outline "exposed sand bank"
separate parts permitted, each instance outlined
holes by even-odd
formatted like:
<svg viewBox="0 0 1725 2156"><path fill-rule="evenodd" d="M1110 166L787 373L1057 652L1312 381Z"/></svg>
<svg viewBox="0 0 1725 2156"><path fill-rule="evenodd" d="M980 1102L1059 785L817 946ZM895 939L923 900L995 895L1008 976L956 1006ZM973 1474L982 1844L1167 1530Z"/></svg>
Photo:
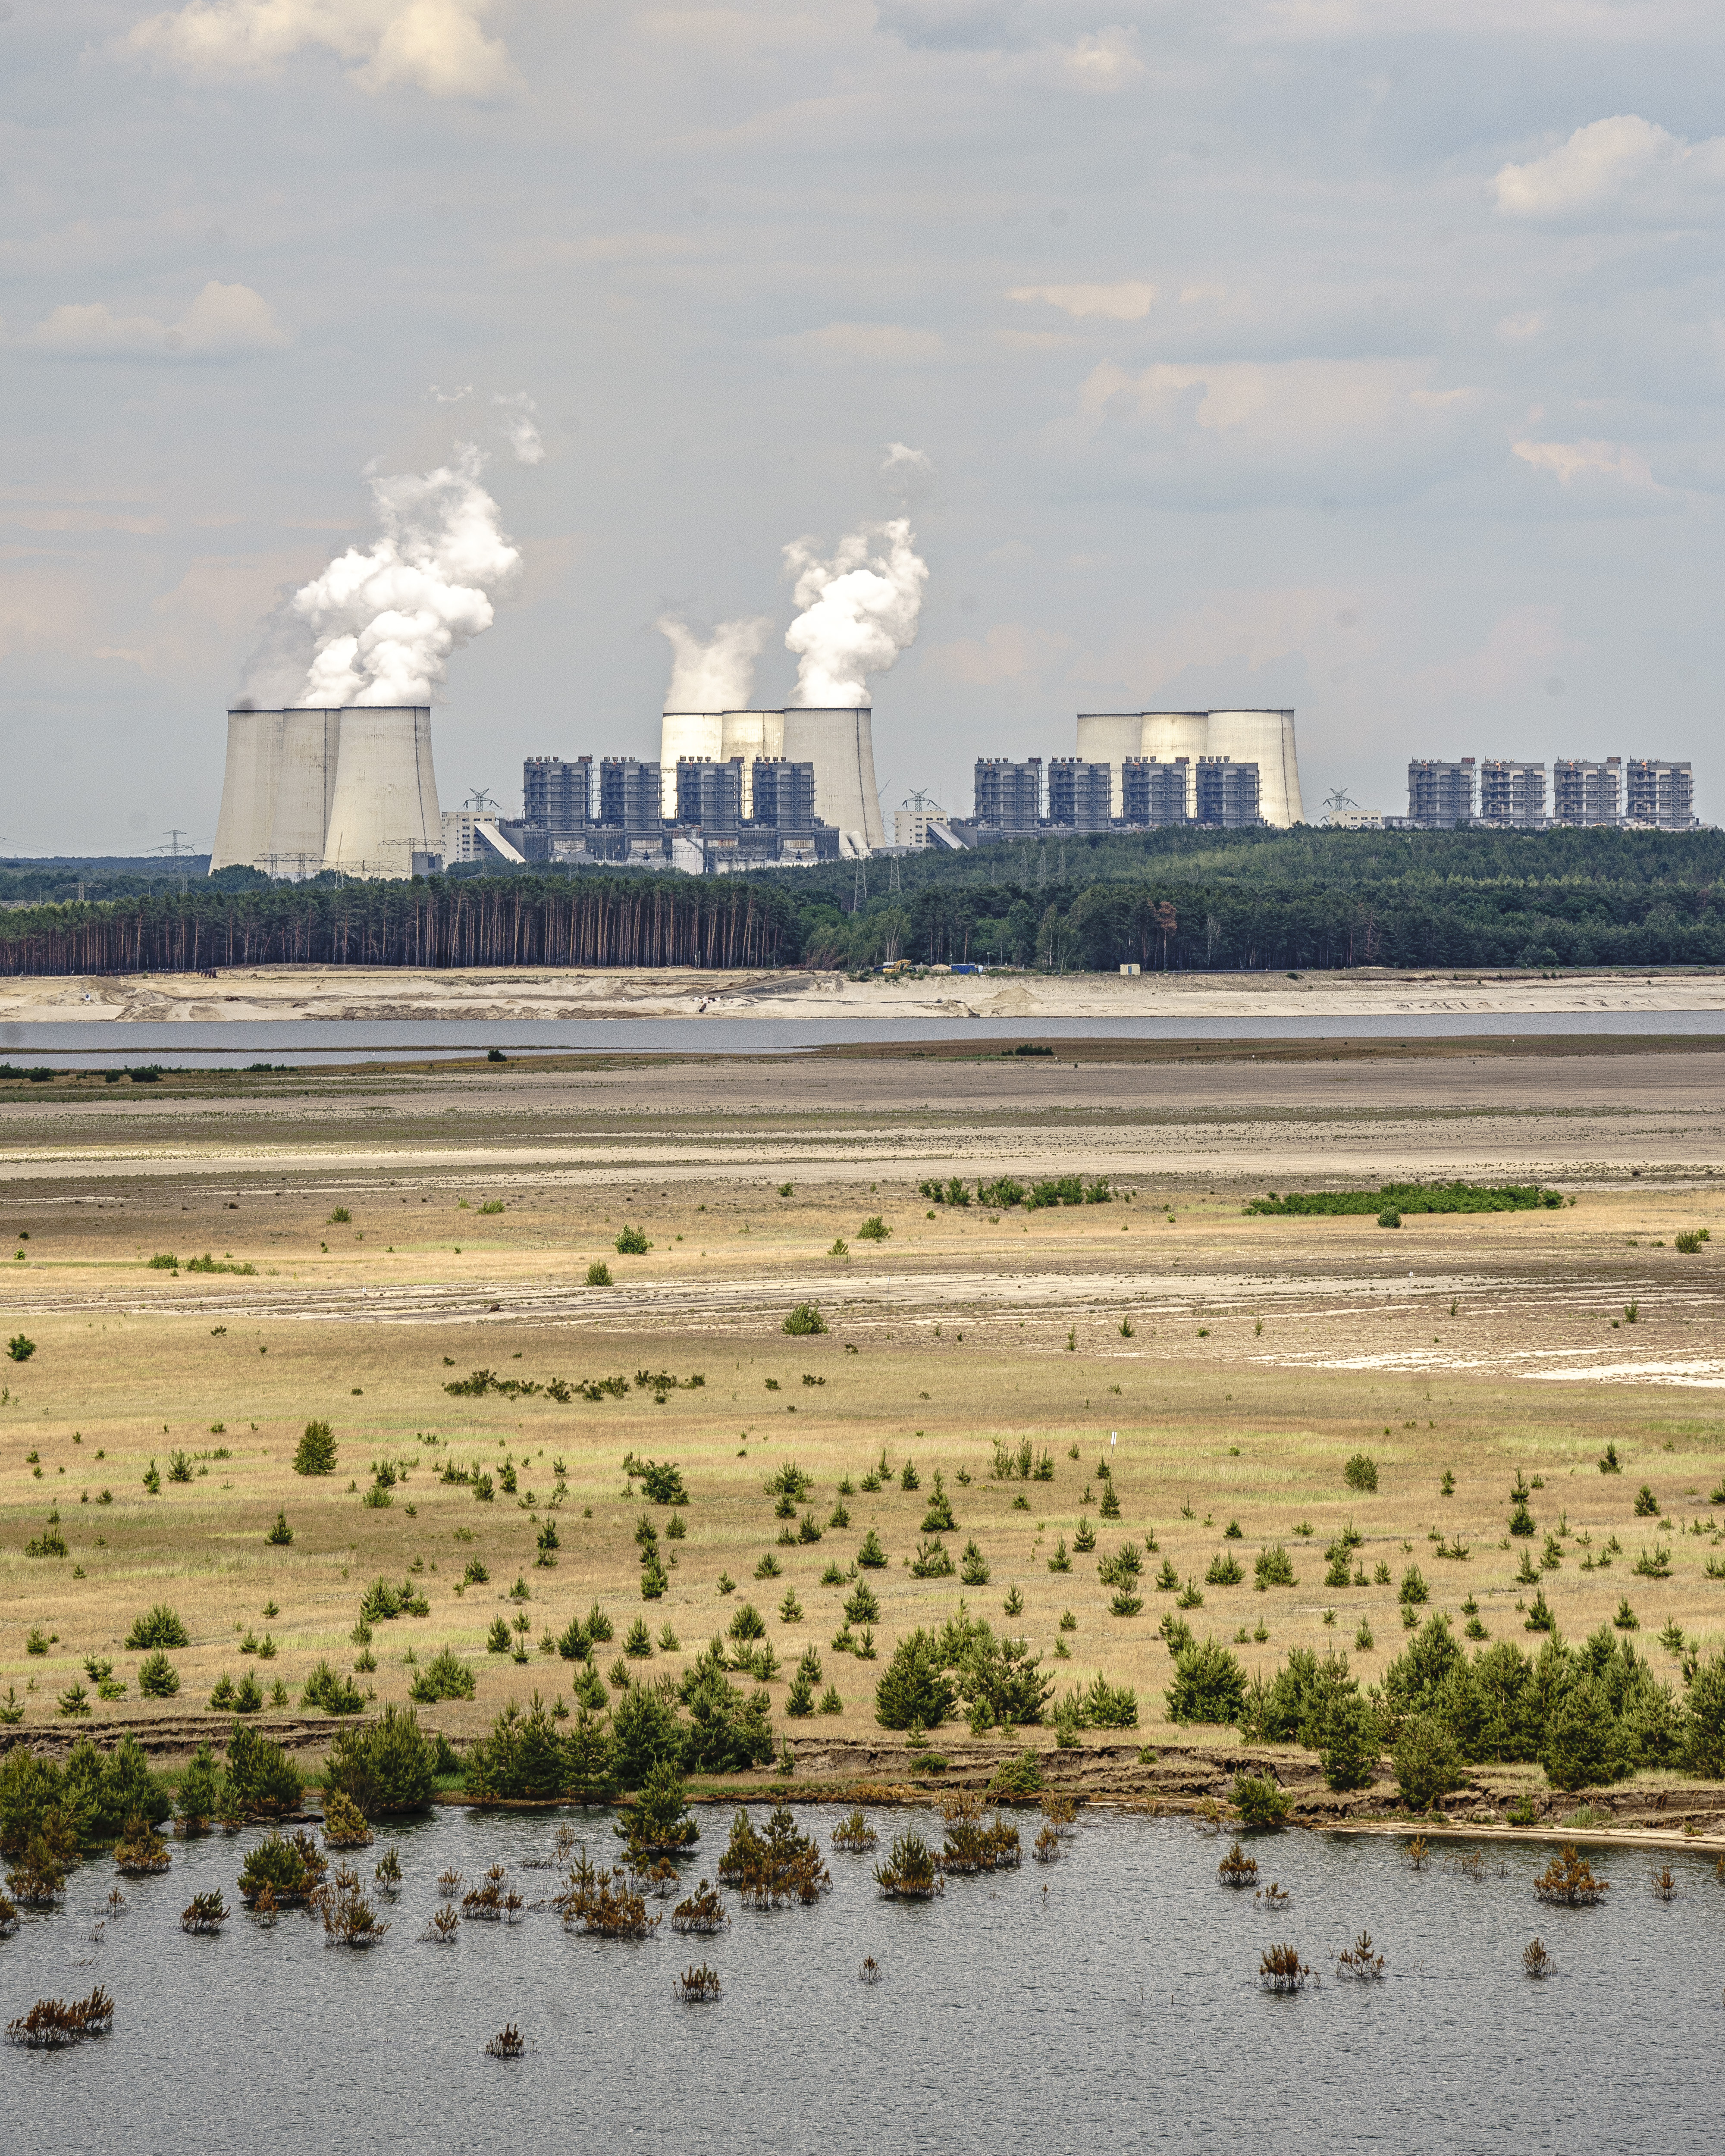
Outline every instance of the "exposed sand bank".
<svg viewBox="0 0 1725 2156"><path fill-rule="evenodd" d="M26 978L0 984L0 1022L100 1020L160 1023L259 1019L541 1019L566 1018L874 1018L1134 1019L1385 1018L1489 1014L1725 1011L1725 974L1570 975L1558 978L1509 973L1202 974L945 975L892 982L800 971L716 973L690 969L408 971L397 969L275 967L223 969L215 978L182 975Z"/></svg>

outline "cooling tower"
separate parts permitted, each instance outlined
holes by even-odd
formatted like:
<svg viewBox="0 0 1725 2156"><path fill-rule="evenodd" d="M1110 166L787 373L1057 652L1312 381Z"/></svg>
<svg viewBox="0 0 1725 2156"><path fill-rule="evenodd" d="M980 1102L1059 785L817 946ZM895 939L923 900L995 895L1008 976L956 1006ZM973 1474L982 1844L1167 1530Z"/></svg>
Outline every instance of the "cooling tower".
<svg viewBox="0 0 1725 2156"><path fill-rule="evenodd" d="M222 799L210 864L210 873L232 865L254 865L270 853L280 757L283 713L279 711L234 710L228 714L228 737Z"/></svg>
<svg viewBox="0 0 1725 2156"><path fill-rule="evenodd" d="M721 713L666 712L662 715L660 767L674 774L679 758L720 759L722 752L723 724Z"/></svg>
<svg viewBox="0 0 1725 2156"><path fill-rule="evenodd" d="M816 817L839 829L847 852L867 851L885 844L885 827L880 808L872 750L870 706L787 709L783 714L783 755L790 761L809 761L814 768Z"/></svg>
<svg viewBox="0 0 1725 2156"><path fill-rule="evenodd" d="M1210 744L1209 726L1209 715L1204 712L1171 711L1142 714L1140 755L1168 763L1183 757L1189 760L1186 776L1186 813L1189 818L1196 812L1195 767L1199 756L1216 752Z"/></svg>
<svg viewBox="0 0 1725 2156"><path fill-rule="evenodd" d="M279 714L280 723L274 810L265 858L258 863L273 875L298 879L316 875L323 866L330 812L334 797L342 715L335 709L294 708Z"/></svg>
<svg viewBox="0 0 1725 2156"><path fill-rule="evenodd" d="M722 714L721 757L726 759L740 757L743 759L741 814L745 819L752 817L752 766L756 757L782 756L785 715L781 711L729 711Z"/></svg>
<svg viewBox="0 0 1725 2156"><path fill-rule="evenodd" d="M1108 762L1111 767L1111 815L1119 818L1123 813L1122 765L1125 757L1142 755L1142 714L1080 714L1077 717L1076 754L1081 760Z"/></svg>
<svg viewBox="0 0 1725 2156"><path fill-rule="evenodd" d="M413 874L413 854L442 854L442 829L433 767L429 710L426 707L349 706L339 714L340 736L323 866L370 877L406 878Z"/></svg>
<svg viewBox="0 0 1725 2156"><path fill-rule="evenodd" d="M1304 820L1294 740L1294 713L1290 710L1217 711L1209 714L1208 755L1255 762L1260 767L1260 816L1265 824L1284 829Z"/></svg>

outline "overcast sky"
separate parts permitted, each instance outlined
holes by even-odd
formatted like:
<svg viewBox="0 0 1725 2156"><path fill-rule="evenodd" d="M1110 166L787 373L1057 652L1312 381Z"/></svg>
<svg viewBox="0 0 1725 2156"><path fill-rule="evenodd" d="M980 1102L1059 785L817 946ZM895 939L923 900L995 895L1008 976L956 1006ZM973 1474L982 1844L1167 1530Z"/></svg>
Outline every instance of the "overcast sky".
<svg viewBox="0 0 1725 2156"><path fill-rule="evenodd" d="M1364 806L1399 810L1409 754L1666 754L1694 760L1700 813L1725 821L1717 722L1725 135L1717 105L1725 12L1697 0L834 0L664 7L591 0L0 0L0 827L8 852L144 850L176 825L207 846L219 802L225 710L273 604L377 529L367 476L429 470L472 440L521 567L488 629L453 655L434 734L444 805L479 784L516 807L524 754L655 753L670 655L657 617L773 616L755 698L784 702L795 677L783 548L899 513L877 476L889 443L922 451L935 476L910 513L929 572L917 640L872 685L877 767L889 812L916 785L964 809L978 753L1071 753L1077 711L1293 705L1308 814L1339 783ZM508 435L523 396L536 408L544 458L519 463Z"/></svg>

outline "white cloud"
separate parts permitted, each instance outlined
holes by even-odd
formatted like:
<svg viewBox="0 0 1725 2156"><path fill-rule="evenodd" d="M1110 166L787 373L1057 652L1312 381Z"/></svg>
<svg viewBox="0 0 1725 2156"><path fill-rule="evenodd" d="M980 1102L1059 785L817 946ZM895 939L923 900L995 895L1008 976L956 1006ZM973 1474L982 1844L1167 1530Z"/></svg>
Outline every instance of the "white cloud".
<svg viewBox="0 0 1725 2156"><path fill-rule="evenodd" d="M1725 185L1725 137L1692 143L1635 115L1618 115L1579 127L1563 145L1525 164L1506 163L1493 177L1498 209L1506 216L1532 221L1564 221L1611 211L1654 218L1694 216L1705 193Z"/></svg>
<svg viewBox="0 0 1725 2156"><path fill-rule="evenodd" d="M1125 27L1112 26L1080 37L1072 45L1056 49L1061 71L1069 84L1089 91L1108 95L1121 90L1146 71L1136 51L1136 32Z"/></svg>
<svg viewBox="0 0 1725 2156"><path fill-rule="evenodd" d="M197 295L177 322L171 324L150 316L117 316L105 303L67 304L55 308L19 341L29 347L64 357L105 357L167 352L190 357L220 357L277 348L289 341L268 302L249 286L211 281Z"/></svg>
<svg viewBox="0 0 1725 2156"><path fill-rule="evenodd" d="M1009 290L1006 296L1019 304L1041 302L1053 306L1077 319L1096 316L1113 321L1137 321L1147 316L1156 296L1156 288L1148 283L1127 281L1106 285L1097 284L1019 286Z"/></svg>
<svg viewBox="0 0 1725 2156"><path fill-rule="evenodd" d="M523 392L511 395L494 394L490 401L498 415L496 424L508 442L517 464L533 467L544 461L545 451L538 423L537 406L534 399Z"/></svg>
<svg viewBox="0 0 1725 2156"><path fill-rule="evenodd" d="M1550 472L1568 488L1579 481L1598 478L1615 479L1628 485L1654 491L1659 490L1645 456L1621 444L1596 439L1584 439L1570 443L1520 440L1512 443L1512 454L1537 470Z"/></svg>
<svg viewBox="0 0 1725 2156"><path fill-rule="evenodd" d="M138 23L123 41L122 50L191 74L214 75L265 70L310 47L327 49L349 63L349 78L368 94L403 85L439 98L489 99L508 93L517 81L505 45L483 33L482 18L491 12L495 0L187 0L187 4Z"/></svg>

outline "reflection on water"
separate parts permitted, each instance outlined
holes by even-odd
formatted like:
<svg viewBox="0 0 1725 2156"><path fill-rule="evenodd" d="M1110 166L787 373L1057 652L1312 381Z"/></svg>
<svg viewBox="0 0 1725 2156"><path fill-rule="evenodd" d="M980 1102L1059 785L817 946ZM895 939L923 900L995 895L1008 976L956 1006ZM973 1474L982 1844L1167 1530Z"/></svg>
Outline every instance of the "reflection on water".
<svg viewBox="0 0 1725 2156"><path fill-rule="evenodd" d="M834 1889L818 1907L743 1912L716 1938L606 1944L567 1933L548 1908L513 1927L465 1924L452 1948L419 1943L449 1865L473 1882L496 1860L531 1902L553 1893L556 1817L449 1810L361 1852L362 1876L393 1840L405 1876L388 1938L365 1955L331 1949L303 1912L264 1931L240 1912L216 1938L182 1936L178 1913L196 1891L234 1888L247 1837L178 1845L168 1877L125 1882L129 1912L100 1924L112 1870L100 1859L73 1875L64 1909L0 1943L0 2017L103 1983L118 2005L112 2035L63 2055L0 2051L0 2108L10 2148L271 2152L651 2147L685 2152L1174 2150L1384 2151L1691 2151L1717 2147L1725 1896L1709 1860L1673 1858L1681 1892L1667 1904L1649 1888L1661 1857L1625 1849L1597 1865L1615 1883L1599 1910L1547 1909L1530 1888L1548 1850L1486 1845L1477 1876L1443 1849L1416 1875L1395 1843L1291 1834L1250 1844L1291 1898L1275 1916L1215 1881L1224 1845L1183 1821L1084 1815L1060 1862L949 1884L931 1905L880 1902L868 1857L829 1851ZM1261 1950L1286 1939L1322 1974L1317 1990L1275 1999L1255 1980ZM1334 1957L1366 1928L1388 1963L1381 1984L1337 1981ZM693 2008L673 1997L676 1975L704 1959L721 1972L722 1998ZM688 1881L713 1870L729 1821L708 1810ZM516 2062L485 2057L484 2045L512 2021L529 2046ZM1537 1932L1555 1958L1556 1974L1530 1983L1522 1954ZM603 1815L572 1815L597 1857L615 1846ZM803 1806L798 1820L828 1845L839 1810ZM875 1825L939 1835L939 1821L879 1814Z"/></svg>

